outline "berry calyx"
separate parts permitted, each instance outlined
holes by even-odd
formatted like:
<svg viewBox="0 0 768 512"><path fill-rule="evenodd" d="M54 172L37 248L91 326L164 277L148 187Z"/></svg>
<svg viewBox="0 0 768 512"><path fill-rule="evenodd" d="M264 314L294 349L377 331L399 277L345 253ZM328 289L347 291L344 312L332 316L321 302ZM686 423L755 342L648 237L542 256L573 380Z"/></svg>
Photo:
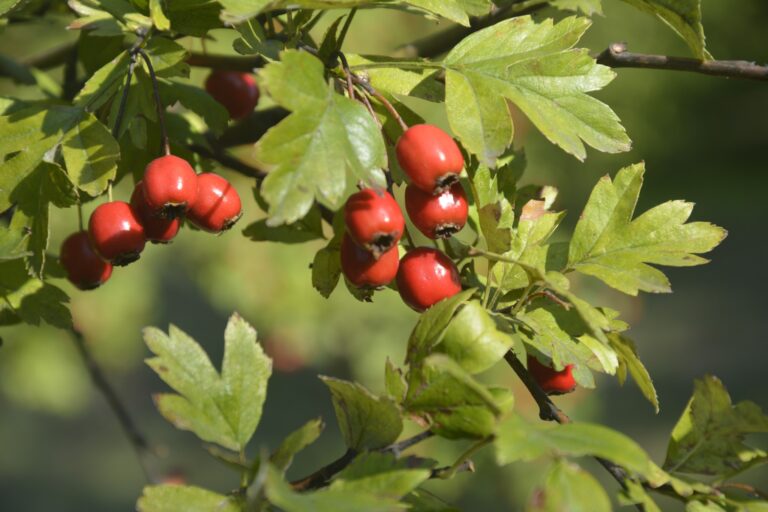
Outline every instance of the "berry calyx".
<svg viewBox="0 0 768 512"><path fill-rule="evenodd" d="M416 227L426 236L432 239L449 237L460 231L466 223L468 215L468 201L463 187L460 183L456 183L447 190L437 195L426 192L411 184L407 186L405 194L405 204L409 217Z"/></svg>
<svg viewBox="0 0 768 512"><path fill-rule="evenodd" d="M399 255L396 246L381 254L378 258L374 258L373 254L358 246L346 232L342 238L341 253L341 265L342 271L348 280L355 286L361 288L376 288L388 285L397 275L399 264Z"/></svg>
<svg viewBox="0 0 768 512"><path fill-rule="evenodd" d="M186 160L173 155L166 155L153 160L147 165L142 182L142 186L145 202L154 214L164 217L177 217L187 211L196 198L198 187L197 182L198 178L194 170Z"/></svg>
<svg viewBox="0 0 768 512"><path fill-rule="evenodd" d="M350 196L345 205L344 214L347 232L354 242L371 253L375 259L396 245L403 233L405 226L405 220L401 210L395 199L387 191L365 188Z"/></svg>
<svg viewBox="0 0 768 512"><path fill-rule="evenodd" d="M112 201L98 206L91 215L89 222L89 236L94 249L104 259L117 266L124 266L138 260L146 242L144 229L135 213L127 202L120 201Z"/></svg>
<svg viewBox="0 0 768 512"><path fill-rule="evenodd" d="M451 136L434 125L422 124L412 126L401 136L396 145L396 151L398 162L413 184L424 191L430 193L436 193L445 190L458 181L458 177L464 167L464 158L458 146Z"/></svg>
<svg viewBox="0 0 768 512"><path fill-rule="evenodd" d="M397 277L397 283L400 295L404 302L412 308L420 312L425 310L443 299L453 296L461 291L461 285L457 268L451 259L439 250L430 248L418 248L411 251L401 259Z"/></svg>
<svg viewBox="0 0 768 512"><path fill-rule="evenodd" d="M251 74L241 72L224 70L214 70L207 78L205 82L205 89L213 98L227 109L232 119L237 120L244 118L253 111L258 102L260 94L259 89L254 78Z"/></svg>
<svg viewBox="0 0 768 512"><path fill-rule="evenodd" d="M111 277L113 266L108 262L103 260L92 247L88 232L84 230L72 234L63 241L60 251L59 260L66 272L68 280L78 288L82 290L89 290L97 288L106 282Z"/></svg>
<svg viewBox="0 0 768 512"><path fill-rule="evenodd" d="M167 244L176 236L180 228L181 221L178 217L174 218L166 218L158 216L146 203L143 192L143 182L140 181L135 187L130 200L130 204L144 229L145 238L152 243L160 243Z"/></svg>
<svg viewBox="0 0 768 512"><path fill-rule="evenodd" d="M239 219L242 213L240 197L235 188L225 178L213 173L205 173L198 176L198 192L196 200L187 213L187 219L201 229L215 234L230 229Z"/></svg>
<svg viewBox="0 0 768 512"><path fill-rule="evenodd" d="M529 355L527 359L528 366L527 367L529 372L544 391L548 394L563 394L571 392L576 388L576 382L572 374L573 364L566 365L562 370L558 371L540 362L536 357Z"/></svg>

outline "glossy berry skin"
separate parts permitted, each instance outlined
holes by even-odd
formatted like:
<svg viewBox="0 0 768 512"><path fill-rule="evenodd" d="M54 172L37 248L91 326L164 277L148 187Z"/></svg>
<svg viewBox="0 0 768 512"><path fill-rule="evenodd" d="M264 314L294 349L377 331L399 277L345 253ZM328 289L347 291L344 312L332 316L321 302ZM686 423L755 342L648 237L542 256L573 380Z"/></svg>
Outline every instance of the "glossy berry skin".
<svg viewBox="0 0 768 512"><path fill-rule="evenodd" d="M416 311L423 311L440 301L456 294L461 291L461 287L458 270L449 257L440 251L432 248L418 248L411 251L401 259L397 277L397 284L400 295L404 302Z"/></svg>
<svg viewBox="0 0 768 512"><path fill-rule="evenodd" d="M92 213L89 222L89 234L93 247L101 257L117 266L123 266L138 260L146 242L143 226L129 204L121 201L114 201L99 205Z"/></svg>
<svg viewBox="0 0 768 512"><path fill-rule="evenodd" d="M447 190L437 195L425 192L412 184L407 186L405 194L405 204L409 217L416 227L426 236L432 239L447 238L460 231L466 223L468 215L468 202L463 186L459 183L455 183Z"/></svg>
<svg viewBox="0 0 768 512"><path fill-rule="evenodd" d="M235 188L225 178L213 173L205 173L198 176L198 192L197 199L187 213L187 219L203 230L214 233L219 233L232 227L241 216L241 200Z"/></svg>
<svg viewBox="0 0 768 512"><path fill-rule="evenodd" d="M433 125L423 124L410 127L397 142L396 149L397 158L401 167L410 179L411 183L426 192L431 193L441 192L457 181L464 165L464 158L457 144L447 133Z"/></svg>
<svg viewBox="0 0 768 512"><path fill-rule="evenodd" d="M131 196L130 203L131 207L138 218L144 229L145 238L152 243L161 243L165 244L170 243L177 234L180 228L181 221L178 217L172 218L159 217L146 203L143 193L143 182L137 183Z"/></svg>
<svg viewBox="0 0 768 512"><path fill-rule="evenodd" d="M145 201L151 211L161 216L170 217L178 216L184 213L196 199L198 187L197 176L194 170L186 160L173 155L166 155L153 160L147 165L142 182L142 187Z"/></svg>
<svg viewBox="0 0 768 512"><path fill-rule="evenodd" d="M257 105L260 94L259 89L254 78L251 74L241 72L224 70L215 70L206 78L205 87L206 91L218 102L226 108L232 119L239 120L249 115Z"/></svg>
<svg viewBox="0 0 768 512"><path fill-rule="evenodd" d="M529 372L544 391L548 394L564 394L573 391L576 387L576 382L572 374L573 364L566 365L563 370L558 371L550 367L539 362L537 358L529 355L527 360Z"/></svg>
<svg viewBox="0 0 768 512"><path fill-rule="evenodd" d="M346 232L343 237L341 248L341 265L342 271L348 280L356 287L375 288L385 286L395 279L399 265L399 256L397 247L394 247L380 255L376 260L371 252L359 247Z"/></svg>
<svg viewBox="0 0 768 512"><path fill-rule="evenodd" d="M105 261L96 253L91 244L88 232L83 230L69 236L62 244L59 257L61 265L65 269L68 279L78 288L82 290L89 290L97 288L106 282L111 276L113 267L109 262Z"/></svg>
<svg viewBox="0 0 768 512"><path fill-rule="evenodd" d="M405 220L401 210L395 199L386 191L366 188L350 196L345 205L344 214L347 232L354 242L368 251L376 258L396 245L404 232Z"/></svg>

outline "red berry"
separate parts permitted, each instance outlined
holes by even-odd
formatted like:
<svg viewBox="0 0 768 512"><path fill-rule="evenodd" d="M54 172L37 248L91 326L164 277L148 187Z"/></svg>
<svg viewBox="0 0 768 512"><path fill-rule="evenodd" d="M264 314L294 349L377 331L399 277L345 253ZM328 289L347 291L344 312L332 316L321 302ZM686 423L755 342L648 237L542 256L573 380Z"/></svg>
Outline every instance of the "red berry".
<svg viewBox="0 0 768 512"><path fill-rule="evenodd" d="M345 233L343 237L341 248L341 265L343 273L352 284L358 287L376 288L387 285L397 276L399 261L398 248L394 247L380 255L378 259L374 258L373 254L355 244L349 235Z"/></svg>
<svg viewBox="0 0 768 512"><path fill-rule="evenodd" d="M199 228L209 232L218 233L232 227L241 216L241 200L236 190L225 178L213 173L205 173L198 176L198 198L187 213L187 218Z"/></svg>
<svg viewBox="0 0 768 512"><path fill-rule="evenodd" d="M253 111L258 102L260 93L254 78L251 74L235 71L215 70L206 78L205 89L213 98L227 109L231 118L236 120L244 118Z"/></svg>
<svg viewBox="0 0 768 512"><path fill-rule="evenodd" d="M356 244L370 251L376 259L383 253L395 246L400 239L404 230L405 222L401 209L393 197L386 191L366 188L350 196L346 203L344 212L347 231Z"/></svg>
<svg viewBox="0 0 768 512"><path fill-rule="evenodd" d="M198 186L196 173L187 161L174 155L167 155L152 160L146 167L142 186L146 204L154 212L166 217L173 217L184 213L196 199Z"/></svg>
<svg viewBox="0 0 768 512"><path fill-rule="evenodd" d="M416 248L402 258L397 276L397 283L400 294L404 302L417 311L423 311L440 301L452 296L461 291L461 287L458 270L449 257L440 251L432 248Z"/></svg>
<svg viewBox="0 0 768 512"><path fill-rule="evenodd" d="M457 182L464 165L464 158L456 142L445 132L433 125L424 124L411 126L399 139L396 146L396 152L399 164L408 176L413 184L428 193L438 192L444 190Z"/></svg>
<svg viewBox="0 0 768 512"><path fill-rule="evenodd" d="M123 266L136 261L144 248L146 240L143 227L128 203L120 201L114 201L99 205L93 212L89 221L89 234L93 247L100 256L114 265Z"/></svg>
<svg viewBox="0 0 768 512"><path fill-rule="evenodd" d="M529 372L545 392L549 394L564 394L572 391L576 388L576 383L572 373L573 368L572 364L566 365L563 370L558 371L538 361L536 357L529 355L527 359Z"/></svg>
<svg viewBox="0 0 768 512"><path fill-rule="evenodd" d="M142 182L140 181L135 187L130 200L130 204L144 229L145 238L149 241L155 243L169 243L177 234L180 228L181 221L178 217L172 218L159 217L147 204L144 197Z"/></svg>
<svg viewBox="0 0 768 512"><path fill-rule="evenodd" d="M112 273L112 265L101 258L92 247L87 230L83 230L70 235L62 244L59 259L67 274L69 281L82 290L88 290L97 288L108 280Z"/></svg>
<svg viewBox="0 0 768 512"><path fill-rule="evenodd" d="M411 220L418 229L426 236L431 239L442 238L447 238L460 231L465 225L468 215L468 205L465 191L460 183L456 183L447 190L437 195L425 192L412 184L407 186L405 196L406 209Z"/></svg>

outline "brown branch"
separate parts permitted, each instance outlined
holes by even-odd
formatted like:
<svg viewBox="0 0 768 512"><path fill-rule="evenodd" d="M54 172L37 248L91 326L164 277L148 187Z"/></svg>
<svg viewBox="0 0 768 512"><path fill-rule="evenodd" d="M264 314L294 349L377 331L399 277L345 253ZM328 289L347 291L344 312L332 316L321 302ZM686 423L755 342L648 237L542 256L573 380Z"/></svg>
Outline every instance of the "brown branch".
<svg viewBox="0 0 768 512"><path fill-rule="evenodd" d="M126 407L122 402L113 388L107 380L102 370L91 354L84 336L78 329L73 327L70 331L72 334L79 353L88 370L94 385L106 400L114 415L117 419L126 437L133 448L145 477L149 483L155 483L157 480L150 469L150 465L148 459L153 453L149 444L146 439L136 426Z"/></svg>
<svg viewBox="0 0 768 512"><path fill-rule="evenodd" d="M209 149L201 145L193 144L187 148L201 156L215 161L228 168L248 177L255 178L259 183L267 176L266 172L248 164L230 155L222 150L215 149Z"/></svg>
<svg viewBox="0 0 768 512"><path fill-rule="evenodd" d="M557 407L534 379L512 351L508 351L505 355L505 359L521 380L533 397L539 408L539 415L542 420L549 421L555 421L561 424L571 423L571 419L561 410ZM618 465L608 460L598 457L594 457L596 461L602 465L620 485L623 489L627 489L625 481L628 475L625 469ZM637 503L636 508L641 511L645 510L643 505Z"/></svg>
<svg viewBox="0 0 768 512"><path fill-rule="evenodd" d="M262 67L266 62L261 56L246 57L242 56L215 55L192 52L187 59L187 63L192 66L206 68L228 70L248 72L252 72L254 69Z"/></svg>
<svg viewBox="0 0 768 512"><path fill-rule="evenodd" d="M762 66L746 61L718 60L703 60L688 58L659 55L633 53L628 51L626 43L613 43L596 58L598 63L615 68L630 68L653 69L690 72L715 76L763 81L768 81L768 66Z"/></svg>
<svg viewBox="0 0 768 512"><path fill-rule="evenodd" d="M768 493L760 490L753 486L752 485L734 482L726 482L721 484L716 487L719 490L728 489L732 489L741 491L745 493L761 499L768 500Z"/></svg>
<svg viewBox="0 0 768 512"><path fill-rule="evenodd" d="M297 491L303 491L320 488L326 486L331 478L350 464L357 454L355 450L349 449L338 459L320 469L306 477L291 483L292 488Z"/></svg>

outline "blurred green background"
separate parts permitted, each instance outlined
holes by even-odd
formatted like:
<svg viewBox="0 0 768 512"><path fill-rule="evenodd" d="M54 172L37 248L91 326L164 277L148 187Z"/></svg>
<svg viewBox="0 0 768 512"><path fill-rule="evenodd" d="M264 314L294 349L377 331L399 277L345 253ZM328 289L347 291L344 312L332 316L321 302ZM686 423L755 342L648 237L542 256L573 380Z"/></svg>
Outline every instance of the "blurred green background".
<svg viewBox="0 0 768 512"><path fill-rule="evenodd" d="M595 180L628 164L645 159L648 171L638 211L672 198L696 201L695 220L709 220L727 228L731 234L705 267L669 271L675 294L627 298L585 279L577 284L585 294L621 310L661 396L662 410L657 416L630 382L622 389L610 378L600 378L597 391L575 393L557 401L574 418L605 423L634 437L662 463L668 435L692 391L692 380L710 372L722 378L735 401L749 399L768 409L764 369L768 331L765 320L768 244L762 239L768 204L764 199L768 182L768 88L765 84L679 73L625 69L600 97L620 115L634 142L634 150L621 156L592 153L583 165L552 146L531 128L523 137L528 157L527 182L556 184L562 191L556 207L570 211L563 230L571 229ZM150 395L165 388L142 362L148 353L139 336L142 326L175 324L201 342L217 365L221 359L223 331L228 315L235 310L256 326L275 363L263 419L250 449L274 448L285 433L320 415L329 423L320 441L299 456L288 476L298 477L341 455L343 448L327 391L316 374L358 379L375 391L382 390L385 357L402 362L406 340L416 317L391 290L377 295L374 304L358 303L341 287L326 301L311 288L309 267L318 244L284 246L251 243L237 229L219 237L185 229L172 246L150 246L137 264L116 270L110 282L100 290L83 294L62 283L72 295L72 311L89 344L146 435L163 450L156 468L162 472L181 471L190 482L226 492L237 485L237 476L205 453L191 434L176 431L155 412ZM0 349L0 511L131 511L144 481L135 457L101 396L95 393L69 336L53 329L24 327L0 330L4 343ZM495 468L488 450L476 458L478 473L428 485L433 492L467 510L521 510L540 476L543 464ZM768 61L768 1L702 1L709 48L716 58ZM604 0L606 17L597 17L583 44L597 52L612 42L626 41L633 51L687 56L686 47L661 23L614 0ZM439 23L392 11L362 11L354 23L346 47L349 52L390 54L398 45L441 28ZM0 53L16 58L33 55L75 37L61 19L33 25L13 25L0 29ZM530 400L506 367L492 369L487 378L515 388L519 410L535 414ZM417 449L448 464L464 446L430 439ZM74 211L56 211L52 229L52 251L76 225ZM263 215L252 200L249 181L228 173L235 182L247 208L239 229ZM0 94L34 98L35 92L0 78ZM223 31L207 51L229 53L231 41ZM419 104L415 105L430 121L444 123L443 113ZM750 482L768 481L768 471L757 471L740 478ZM612 494L617 486L585 459ZM192 80L201 84L206 70L194 70ZM127 199L129 188L125 183L115 193ZM675 510L676 505L661 501L664 510ZM188 41L190 49L200 50L199 41ZM547 10L536 17L563 14ZM50 72L58 80L61 69Z"/></svg>

